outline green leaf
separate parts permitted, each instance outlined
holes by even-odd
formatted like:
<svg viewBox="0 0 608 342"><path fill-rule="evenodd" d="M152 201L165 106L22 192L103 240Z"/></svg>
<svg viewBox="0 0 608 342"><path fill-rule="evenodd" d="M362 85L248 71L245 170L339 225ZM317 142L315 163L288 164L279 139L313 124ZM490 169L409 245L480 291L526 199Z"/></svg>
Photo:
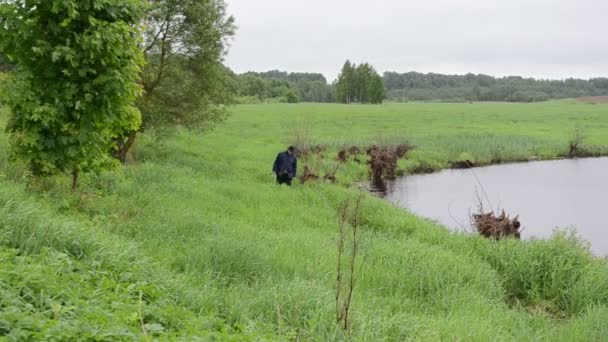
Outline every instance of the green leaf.
<svg viewBox="0 0 608 342"><path fill-rule="evenodd" d="M152 323L154 324L145 324L144 326L146 330L150 333L159 333L164 331L165 329L163 326L157 323Z"/></svg>
<svg viewBox="0 0 608 342"><path fill-rule="evenodd" d="M57 62L61 57L61 53L58 51L54 51L52 54L52 59L51 57L52 62Z"/></svg>

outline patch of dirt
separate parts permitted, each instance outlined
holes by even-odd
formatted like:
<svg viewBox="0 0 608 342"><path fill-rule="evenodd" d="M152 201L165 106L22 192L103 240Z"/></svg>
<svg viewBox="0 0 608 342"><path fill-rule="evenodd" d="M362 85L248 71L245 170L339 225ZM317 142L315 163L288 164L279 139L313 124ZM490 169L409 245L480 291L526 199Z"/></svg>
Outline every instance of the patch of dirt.
<svg viewBox="0 0 608 342"><path fill-rule="evenodd" d="M300 183L303 184L309 181L311 181L319 179L319 176L313 173L311 169L307 166L306 167L305 165L303 174L300 177Z"/></svg>
<svg viewBox="0 0 608 342"><path fill-rule="evenodd" d="M343 149L338 152L337 159L339 162L344 163L347 161L348 157L348 152L344 149Z"/></svg>
<svg viewBox="0 0 608 342"><path fill-rule="evenodd" d="M589 96L587 97L581 97L576 99L577 101L586 103L597 104L604 103L608 103L608 96Z"/></svg>
<svg viewBox="0 0 608 342"><path fill-rule="evenodd" d="M468 160L463 160L465 161L461 161L449 162L451 168L456 169L467 169L472 168L476 166L472 161Z"/></svg>
<svg viewBox="0 0 608 342"><path fill-rule="evenodd" d="M304 168L303 174L299 177L300 183L303 184L310 181L315 181L321 179L321 177L316 174L307 164ZM335 184L337 180L336 175L338 169L337 165L333 170L327 170L322 178L324 180Z"/></svg>
<svg viewBox="0 0 608 342"><path fill-rule="evenodd" d="M363 153L362 152L361 149L357 146L351 146L348 150L349 155L356 156L357 156Z"/></svg>
<svg viewBox="0 0 608 342"><path fill-rule="evenodd" d="M428 174L436 172L436 171L433 167L426 165L425 165L422 164L417 166L410 171L411 174Z"/></svg>

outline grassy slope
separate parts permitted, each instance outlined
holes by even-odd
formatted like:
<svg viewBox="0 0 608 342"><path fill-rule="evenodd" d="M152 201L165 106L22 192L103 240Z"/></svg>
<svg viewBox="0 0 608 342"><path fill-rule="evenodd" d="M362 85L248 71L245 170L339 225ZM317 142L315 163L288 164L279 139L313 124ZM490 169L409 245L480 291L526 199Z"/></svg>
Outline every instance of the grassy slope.
<svg viewBox="0 0 608 342"><path fill-rule="evenodd" d="M284 188L274 186L268 169L276 152L289 143L294 131L307 126L315 140L322 143L367 142L406 137L420 147L412 158L441 166L465 152L481 161L498 155L503 159L524 159L534 154L549 157L564 153L573 125L585 129L590 144L606 144L607 106L559 102L525 105L497 104L419 104L372 106L304 105L264 105L235 107L233 118L213 133L203 136L183 131L162 143L150 135L141 138L136 154L141 163L116 172L83 179L82 195L67 194L67 179L59 178L33 186L44 192L30 195L12 181L20 178L21 172L0 159L0 214L0 269L21 270L49 280L29 285L17 276L0 276L0 288L25 304L16 305L25 317L48 320L50 326L95 326L98 330L141 335L139 289L153 314L143 316L150 328L165 337L215 333L240 339L256 334L272 338L330 339L340 335L333 322L336 230L335 207L355 192L322 183ZM453 234L434 224L415 217L375 198L364 198L364 264L354 303L353 336L362 340L421 338L429 341L445 338L484 340L602 340L608 336L608 267L605 261L595 260L582 245L563 235L547 241L493 243L477 237ZM36 294L62 292L64 305L76 307L76 311L56 316L51 305L30 304L18 285ZM94 281L77 292L64 290L81 283L81 274L93 274ZM11 323L6 304L0 302L0 328ZM95 293L101 303L90 308L78 301ZM353 165L354 172L343 170L341 176L354 180L363 171ZM106 274L121 286L104 286ZM48 335L51 328L43 326L31 329ZM2 136L0 147L7 147ZM142 283L153 287L140 289Z"/></svg>

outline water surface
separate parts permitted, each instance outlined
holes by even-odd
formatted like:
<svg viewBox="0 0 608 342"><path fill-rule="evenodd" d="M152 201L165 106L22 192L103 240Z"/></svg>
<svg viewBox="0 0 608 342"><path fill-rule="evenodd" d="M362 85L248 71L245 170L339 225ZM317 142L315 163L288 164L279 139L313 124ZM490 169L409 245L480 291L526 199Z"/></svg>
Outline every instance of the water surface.
<svg viewBox="0 0 608 342"><path fill-rule="evenodd" d="M608 176L608 158L597 158L593 159L561 160L499 165L465 170L448 170L433 174L408 176L386 184L386 199L412 211L418 215L432 219L452 229L471 231L470 214L477 210L477 194L483 198L485 207L504 209L507 213L518 214L523 227L522 238L551 236L555 228L574 228L583 239L591 243L592 250L599 255L608 255Z"/></svg>

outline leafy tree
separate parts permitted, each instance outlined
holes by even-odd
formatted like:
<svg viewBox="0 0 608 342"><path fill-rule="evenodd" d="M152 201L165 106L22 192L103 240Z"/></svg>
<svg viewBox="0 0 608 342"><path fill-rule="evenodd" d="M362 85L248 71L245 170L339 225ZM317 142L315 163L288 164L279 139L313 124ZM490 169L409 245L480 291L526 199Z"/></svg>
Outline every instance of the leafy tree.
<svg viewBox="0 0 608 342"><path fill-rule="evenodd" d="M372 66L367 63L363 63L358 66L355 71L356 77L355 87L356 89L355 93L355 97L359 103L370 103L370 89L371 79L376 73Z"/></svg>
<svg viewBox="0 0 608 342"><path fill-rule="evenodd" d="M227 49L228 39L234 35L234 19L226 13L226 7L223 0L149 0L150 5L145 16L145 30L142 48L147 62L142 74L144 94L137 104L142 113L143 129L153 127L172 125L182 125L198 128L220 121L226 116L225 104L231 103L232 98L231 93L233 88L230 72L221 64ZM128 151L135 141L137 130L132 130L122 141L115 155L124 162Z"/></svg>
<svg viewBox="0 0 608 342"><path fill-rule="evenodd" d="M385 97L384 87L382 78L369 63L364 63L359 65L351 64L350 61L346 61L338 78L336 86L336 93L337 101L341 103L350 103L354 102L363 103L372 103L377 104L382 103Z"/></svg>
<svg viewBox="0 0 608 342"><path fill-rule="evenodd" d="M144 128L154 128L178 125L194 128L203 128L207 124L212 124L223 119L226 114L223 104L230 103L234 92L231 71L220 64L210 65L199 65L195 61L181 56L175 58L167 68L167 74L156 88L152 95L145 95L138 100L137 104L144 115ZM118 159L123 160L129 148L120 152L125 154ZM205 80L200 81L204 74Z"/></svg>
<svg viewBox="0 0 608 342"><path fill-rule="evenodd" d="M7 126L12 146L11 156L26 161L34 175L47 175L71 172L73 188L77 186L79 172L98 171L114 165L110 152L118 138L128 131L137 130L140 124L140 113L133 104L141 92L138 84L140 68L143 61L137 42L139 36L137 29L141 12L141 0L2 0L0 4L0 50L19 66L7 103L13 113Z"/></svg>
<svg viewBox="0 0 608 342"><path fill-rule="evenodd" d="M372 75L370 81L369 88L368 93L369 91L369 99L372 104L380 104L384 101L385 97L385 89L383 80L380 75L376 73L376 74Z"/></svg>
<svg viewBox="0 0 608 342"><path fill-rule="evenodd" d="M336 96L338 102L348 104L352 102L356 90L355 79L355 65L351 64L351 63L348 59L343 66L341 72L338 77L338 80L336 84Z"/></svg>
<svg viewBox="0 0 608 342"><path fill-rule="evenodd" d="M252 73L248 73L241 75L237 76L238 80L238 89L239 95L244 96L253 96L257 97L261 100L265 99L268 95L268 86L266 80Z"/></svg>

